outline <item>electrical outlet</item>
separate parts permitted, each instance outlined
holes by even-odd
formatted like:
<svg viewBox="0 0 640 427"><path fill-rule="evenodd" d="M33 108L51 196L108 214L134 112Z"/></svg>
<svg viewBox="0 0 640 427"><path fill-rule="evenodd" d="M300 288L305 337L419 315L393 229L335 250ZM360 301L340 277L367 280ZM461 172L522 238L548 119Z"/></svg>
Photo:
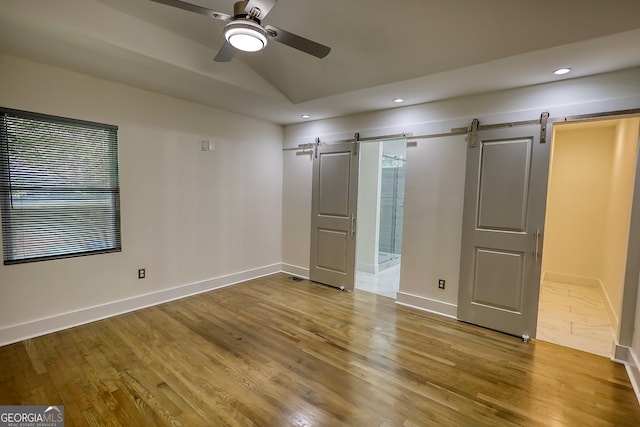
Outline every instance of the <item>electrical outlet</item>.
<svg viewBox="0 0 640 427"><path fill-rule="evenodd" d="M438 282L438 288L441 289L445 289L445 280L443 279L439 279Z"/></svg>
<svg viewBox="0 0 640 427"><path fill-rule="evenodd" d="M143 268L139 269L138 270L138 279L144 279L146 276L146 270Z"/></svg>

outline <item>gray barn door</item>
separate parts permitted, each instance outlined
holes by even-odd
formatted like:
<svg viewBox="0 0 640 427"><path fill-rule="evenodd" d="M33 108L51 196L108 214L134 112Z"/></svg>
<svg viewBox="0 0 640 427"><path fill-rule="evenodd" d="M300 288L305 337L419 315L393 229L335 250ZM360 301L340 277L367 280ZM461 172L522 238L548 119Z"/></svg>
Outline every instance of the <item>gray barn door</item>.
<svg viewBox="0 0 640 427"><path fill-rule="evenodd" d="M482 131L478 133L477 146L468 148L463 223L463 230L458 308L458 319L464 321L517 336L535 337L536 329L541 267L541 257L549 159L549 144L539 144L540 125L533 125L513 128Z"/></svg>
<svg viewBox="0 0 640 427"><path fill-rule="evenodd" d="M331 145L319 145L316 157L314 155L311 231L310 280L353 291L355 278L355 246L358 168L359 162L357 143L342 143Z"/></svg>

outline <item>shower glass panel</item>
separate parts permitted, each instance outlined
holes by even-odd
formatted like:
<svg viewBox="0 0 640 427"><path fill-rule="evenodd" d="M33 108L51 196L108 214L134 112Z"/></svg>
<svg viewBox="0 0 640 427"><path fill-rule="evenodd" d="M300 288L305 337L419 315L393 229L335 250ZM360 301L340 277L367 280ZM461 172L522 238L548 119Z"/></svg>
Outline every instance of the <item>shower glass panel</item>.
<svg viewBox="0 0 640 427"><path fill-rule="evenodd" d="M402 243L402 231L404 200L406 143L402 141L401 150L394 150L393 146L388 148L386 141L383 150L381 177L381 188L379 232L378 265L382 268L396 264L400 259Z"/></svg>

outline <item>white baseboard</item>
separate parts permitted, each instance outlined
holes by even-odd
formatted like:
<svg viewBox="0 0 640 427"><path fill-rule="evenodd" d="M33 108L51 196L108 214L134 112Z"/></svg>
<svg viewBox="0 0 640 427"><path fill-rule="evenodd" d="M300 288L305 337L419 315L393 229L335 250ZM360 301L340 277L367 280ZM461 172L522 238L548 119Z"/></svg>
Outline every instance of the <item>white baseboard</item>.
<svg viewBox="0 0 640 427"><path fill-rule="evenodd" d="M628 363L629 356L629 352L630 348L629 347L620 345L616 343L614 343L613 348L613 353L612 360L615 362L619 363L624 364Z"/></svg>
<svg viewBox="0 0 640 427"><path fill-rule="evenodd" d="M544 274L544 280L577 285L592 287L600 287L601 283L599 279L595 278L586 277L564 274L560 273L546 272Z"/></svg>
<svg viewBox="0 0 640 427"><path fill-rule="evenodd" d="M235 284L282 271L282 265L278 263L249 270L209 279L155 292L82 309L24 323L0 329L0 346L2 346L35 337L89 323L110 317L163 303Z"/></svg>
<svg viewBox="0 0 640 427"><path fill-rule="evenodd" d="M418 295L402 292L398 292L396 302L397 304L415 308L432 313L455 319L457 318L457 305L450 303L432 299Z"/></svg>
<svg viewBox="0 0 640 427"><path fill-rule="evenodd" d="M603 295L606 302L606 307L609 317L611 321L613 330L615 335L617 335L619 330L619 320L615 310L608 294L605 289L604 283L599 280L599 284L601 292Z"/></svg>
<svg viewBox="0 0 640 427"><path fill-rule="evenodd" d="M307 279L309 278L309 269L307 268L293 265L284 263L282 263L281 266L281 272L294 275L302 278Z"/></svg>
<svg viewBox="0 0 640 427"><path fill-rule="evenodd" d="M613 361L624 364L636 397L640 404L640 360L631 347L616 345Z"/></svg>
<svg viewBox="0 0 640 427"><path fill-rule="evenodd" d="M363 263L359 263L356 268L357 271L361 271L372 274L378 274L379 270L378 269L378 265L367 264Z"/></svg>

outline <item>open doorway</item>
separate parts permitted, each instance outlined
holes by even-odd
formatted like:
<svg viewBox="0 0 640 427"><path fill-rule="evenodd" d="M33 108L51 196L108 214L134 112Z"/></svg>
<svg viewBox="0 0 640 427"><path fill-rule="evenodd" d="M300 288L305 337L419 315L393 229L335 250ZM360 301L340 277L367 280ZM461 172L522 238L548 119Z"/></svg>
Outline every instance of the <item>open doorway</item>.
<svg viewBox="0 0 640 427"><path fill-rule="evenodd" d="M556 124L554 128L549 175L538 321L537 338L543 340L604 356L611 357L621 311L636 163L640 117Z"/></svg>
<svg viewBox="0 0 640 427"><path fill-rule="evenodd" d="M369 142L361 145L359 174L357 235L356 248L356 288L396 299L399 287L403 223L406 150L406 139Z"/></svg>

